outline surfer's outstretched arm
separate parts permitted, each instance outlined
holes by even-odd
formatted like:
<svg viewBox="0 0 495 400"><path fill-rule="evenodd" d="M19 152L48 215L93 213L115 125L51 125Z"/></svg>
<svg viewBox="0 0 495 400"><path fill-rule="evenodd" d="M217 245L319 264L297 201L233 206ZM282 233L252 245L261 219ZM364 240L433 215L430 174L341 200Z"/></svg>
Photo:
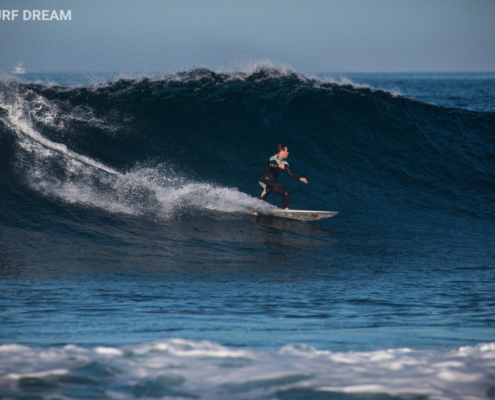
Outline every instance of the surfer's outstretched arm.
<svg viewBox="0 0 495 400"><path fill-rule="evenodd" d="M297 176L297 175L293 173L289 166L290 165L285 165L285 170L291 179L297 180L305 183L306 185L308 182L306 178L301 178Z"/></svg>

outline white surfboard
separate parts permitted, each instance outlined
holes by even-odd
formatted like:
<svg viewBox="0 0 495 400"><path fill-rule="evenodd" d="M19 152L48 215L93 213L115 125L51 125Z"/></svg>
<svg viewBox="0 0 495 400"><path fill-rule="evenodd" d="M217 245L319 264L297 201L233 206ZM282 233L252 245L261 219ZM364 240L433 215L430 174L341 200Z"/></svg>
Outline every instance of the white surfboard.
<svg viewBox="0 0 495 400"><path fill-rule="evenodd" d="M323 219L328 218L335 216L339 212L331 211L322 211L300 210L276 210L262 211L253 209L253 212L258 215L271 216L291 219L305 221L311 221Z"/></svg>

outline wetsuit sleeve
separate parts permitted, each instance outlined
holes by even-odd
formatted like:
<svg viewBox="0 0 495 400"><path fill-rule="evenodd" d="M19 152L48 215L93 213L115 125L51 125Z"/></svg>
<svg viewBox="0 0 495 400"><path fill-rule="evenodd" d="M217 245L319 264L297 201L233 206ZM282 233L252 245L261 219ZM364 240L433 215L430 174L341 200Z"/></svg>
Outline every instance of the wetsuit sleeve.
<svg viewBox="0 0 495 400"><path fill-rule="evenodd" d="M285 165L285 170L290 178L294 179L295 180L300 180L300 177L293 173L288 164Z"/></svg>

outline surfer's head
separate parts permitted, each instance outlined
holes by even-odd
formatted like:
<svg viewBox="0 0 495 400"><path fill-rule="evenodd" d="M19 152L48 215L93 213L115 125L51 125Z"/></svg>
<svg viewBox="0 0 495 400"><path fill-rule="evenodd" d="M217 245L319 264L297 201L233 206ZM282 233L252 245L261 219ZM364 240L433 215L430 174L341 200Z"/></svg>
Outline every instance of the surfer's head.
<svg viewBox="0 0 495 400"><path fill-rule="evenodd" d="M289 153L286 145L284 144L278 144L276 150L276 154L282 159L283 159L287 158Z"/></svg>

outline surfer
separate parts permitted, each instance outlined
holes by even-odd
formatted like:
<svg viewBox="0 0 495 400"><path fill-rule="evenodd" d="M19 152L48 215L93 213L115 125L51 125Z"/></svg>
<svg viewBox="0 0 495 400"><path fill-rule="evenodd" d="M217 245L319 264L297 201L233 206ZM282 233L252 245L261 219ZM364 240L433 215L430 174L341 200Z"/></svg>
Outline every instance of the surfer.
<svg viewBox="0 0 495 400"><path fill-rule="evenodd" d="M263 191L260 197L262 200L266 200L267 196L271 193L281 194L283 197L283 203L286 210L289 208L289 191L281 185L276 183L278 177L284 169L290 178L303 182L307 184L308 182L306 178L301 178L294 174L290 168L288 163L284 160L288 157L289 153L286 145L282 144L278 144L276 150L276 154L269 159L263 172L259 180L259 185Z"/></svg>

